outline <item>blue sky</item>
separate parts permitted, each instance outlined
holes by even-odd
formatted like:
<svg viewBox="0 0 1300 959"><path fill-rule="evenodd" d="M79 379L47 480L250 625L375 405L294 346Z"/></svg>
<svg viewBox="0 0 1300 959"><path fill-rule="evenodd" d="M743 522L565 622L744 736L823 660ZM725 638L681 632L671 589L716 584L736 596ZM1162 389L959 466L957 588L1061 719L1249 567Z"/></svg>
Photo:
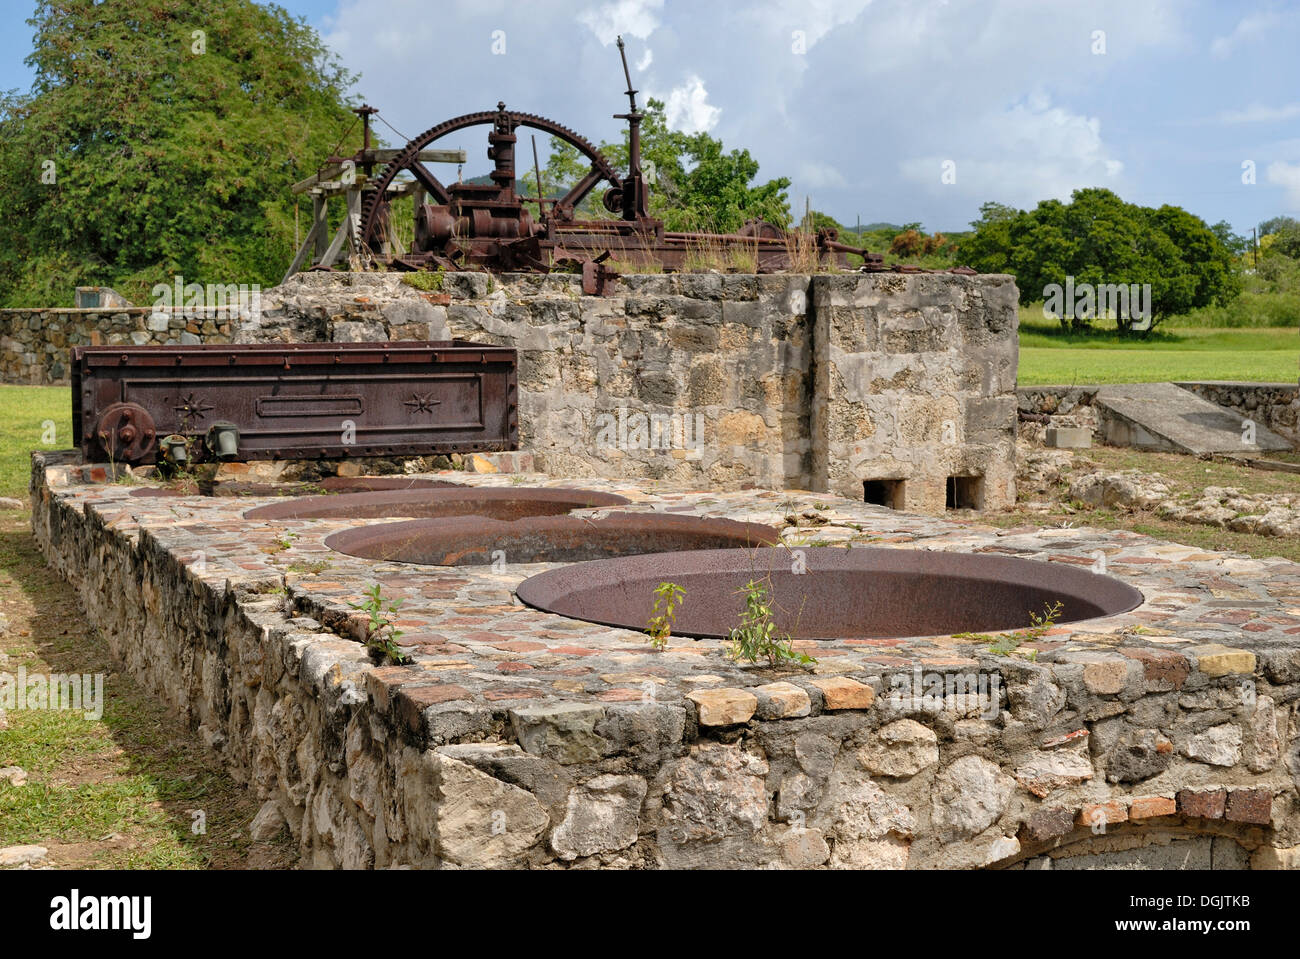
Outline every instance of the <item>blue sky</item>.
<svg viewBox="0 0 1300 959"><path fill-rule="evenodd" d="M1181 205L1210 222L1227 219L1240 232L1271 216L1300 210L1300 0L1096 0L714 0L331 0L282 0L282 6L313 23L349 69L363 74L357 90L406 136L462 113L490 108L503 98L510 107L551 117L595 140L616 138L626 100L613 35L625 34L637 87L670 103L670 119L683 130L707 129L729 146L747 146L762 165L760 177L789 176L797 207L804 198L846 223L921 220L929 229L964 229L986 199L1025 207L1083 186L1108 186L1135 203ZM27 87L28 0L0 0L0 89ZM457 143L471 152L468 176L487 168L481 128Z"/></svg>

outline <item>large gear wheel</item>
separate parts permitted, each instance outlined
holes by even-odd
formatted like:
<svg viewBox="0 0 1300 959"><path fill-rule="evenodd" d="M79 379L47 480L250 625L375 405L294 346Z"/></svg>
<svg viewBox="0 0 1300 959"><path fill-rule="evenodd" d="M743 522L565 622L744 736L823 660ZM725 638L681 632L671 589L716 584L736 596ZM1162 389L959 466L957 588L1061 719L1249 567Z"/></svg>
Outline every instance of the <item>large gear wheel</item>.
<svg viewBox="0 0 1300 959"><path fill-rule="evenodd" d="M434 202L445 205L452 203L452 192L437 179L419 159L419 153L444 136L474 126L490 125L511 135L517 127L527 127L555 136L579 150L592 164L590 172L553 205L553 215L560 220L572 219L574 208L601 182L609 183L612 191L620 191L624 185L616 170L594 145L573 130L538 115L506 110L500 103L497 110L467 114L435 125L409 142L367 185L360 232L362 243L374 249L382 240L389 205L387 201L388 188L397 176L404 171L417 180Z"/></svg>

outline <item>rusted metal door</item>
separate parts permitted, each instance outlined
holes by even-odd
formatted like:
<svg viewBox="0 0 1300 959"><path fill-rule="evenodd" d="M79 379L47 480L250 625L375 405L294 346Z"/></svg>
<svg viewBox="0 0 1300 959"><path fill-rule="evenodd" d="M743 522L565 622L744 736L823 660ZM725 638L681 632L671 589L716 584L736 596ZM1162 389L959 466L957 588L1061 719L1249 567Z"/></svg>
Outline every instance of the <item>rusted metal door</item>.
<svg viewBox="0 0 1300 959"><path fill-rule="evenodd" d="M516 350L455 340L423 342L112 347L84 346L72 349L74 440L88 459L110 459L131 464L156 462L159 440L174 433L191 440L191 457L197 461L215 459L218 452L209 437L215 424L237 431L237 459L324 458L356 456L402 456L515 449L518 442Z"/></svg>

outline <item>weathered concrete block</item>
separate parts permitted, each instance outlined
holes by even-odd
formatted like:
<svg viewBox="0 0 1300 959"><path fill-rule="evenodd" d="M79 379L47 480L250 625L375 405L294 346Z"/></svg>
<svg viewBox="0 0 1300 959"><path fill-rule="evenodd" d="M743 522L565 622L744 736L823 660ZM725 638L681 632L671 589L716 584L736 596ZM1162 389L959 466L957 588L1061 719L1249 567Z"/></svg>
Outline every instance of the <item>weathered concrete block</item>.
<svg viewBox="0 0 1300 959"><path fill-rule="evenodd" d="M1047 427L1045 445L1052 448L1073 449L1086 449L1092 446L1092 433L1090 429L1079 427Z"/></svg>

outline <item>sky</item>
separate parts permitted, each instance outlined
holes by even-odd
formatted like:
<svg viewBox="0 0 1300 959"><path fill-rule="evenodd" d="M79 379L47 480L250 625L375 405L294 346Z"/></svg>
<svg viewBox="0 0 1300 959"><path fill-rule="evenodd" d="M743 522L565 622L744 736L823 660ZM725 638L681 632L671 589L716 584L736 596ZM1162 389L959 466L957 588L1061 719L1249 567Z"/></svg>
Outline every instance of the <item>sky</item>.
<svg viewBox="0 0 1300 959"><path fill-rule="evenodd" d="M1212 223L1225 219L1241 234L1268 217L1300 211L1300 0L734 0L281 0L281 6L311 23L348 69L362 75L355 90L400 134L379 126L397 144L445 119L507 103L508 108L544 115L596 141L619 138L627 99L614 37L624 35L636 87L666 102L671 124L686 131L706 130L729 147L747 147L760 165L759 179L788 176L793 207L801 211L804 201L844 222L921 222L930 230L965 230L987 200L1025 208L1083 187L1104 186L1142 205L1176 204ZM28 87L29 0L0 0L0 90ZM465 175L487 172L485 127L439 142L471 152Z"/></svg>

